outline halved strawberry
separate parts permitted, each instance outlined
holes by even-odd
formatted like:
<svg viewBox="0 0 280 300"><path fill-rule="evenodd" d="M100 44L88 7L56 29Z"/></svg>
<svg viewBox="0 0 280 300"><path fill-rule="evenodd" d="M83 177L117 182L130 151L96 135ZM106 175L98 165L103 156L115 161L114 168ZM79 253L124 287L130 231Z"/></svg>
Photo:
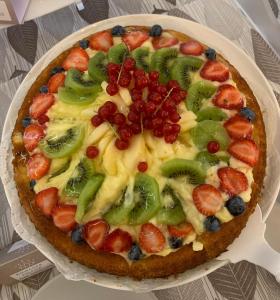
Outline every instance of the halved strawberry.
<svg viewBox="0 0 280 300"><path fill-rule="evenodd" d="M135 49L136 48L141 46L143 42L147 40L149 37L148 33L144 31L130 31L125 34L122 39L125 44L126 44L130 51Z"/></svg>
<svg viewBox="0 0 280 300"><path fill-rule="evenodd" d="M219 190L213 186L209 184L203 184L194 188L192 195L194 203L199 212L206 216L210 216L213 215L218 212L221 208L223 204L223 200L221 194Z"/></svg>
<svg viewBox="0 0 280 300"><path fill-rule="evenodd" d="M38 125L34 124L30 124L29 126L25 128L23 138L24 145L27 151L31 152L32 151L36 148L39 142L44 136L44 131L42 127Z"/></svg>
<svg viewBox="0 0 280 300"><path fill-rule="evenodd" d="M220 168L218 171L218 176L220 179L220 189L230 195L236 195L241 193L242 192L247 190L248 186L248 181L245 175L240 171L230 167L223 167L225 168Z"/></svg>
<svg viewBox="0 0 280 300"><path fill-rule="evenodd" d="M53 94L49 93L43 94L45 93L41 93L34 97L31 105L29 111L30 115L33 119L37 119L40 116L46 113L50 107L54 104L55 100L55 98Z"/></svg>
<svg viewBox="0 0 280 300"><path fill-rule="evenodd" d="M200 72L201 77L205 79L207 79L213 81L223 82L229 79L229 68L220 62L215 60L208 60L205 64Z"/></svg>
<svg viewBox="0 0 280 300"><path fill-rule="evenodd" d="M180 52L186 55L191 55L198 56L202 54L204 50L203 46L198 42L194 40L189 40L191 41L185 42L180 44Z"/></svg>
<svg viewBox="0 0 280 300"><path fill-rule="evenodd" d="M236 115L232 117L224 123L224 127L225 127L230 137L234 139L250 138L252 136L253 130L253 126L246 118L241 116L237 114L238 115Z"/></svg>
<svg viewBox="0 0 280 300"><path fill-rule="evenodd" d="M97 250L101 249L109 231L109 225L105 220L101 219L97 219L95 220L90 222L85 225L84 230L84 237L87 242L91 248Z"/></svg>
<svg viewBox="0 0 280 300"><path fill-rule="evenodd" d="M99 50L107 52L113 44L113 39L111 33L110 33L106 31L102 31L104 32L99 32L95 34L94 34L90 37L89 44L90 48L95 50Z"/></svg>
<svg viewBox="0 0 280 300"><path fill-rule="evenodd" d="M179 42L177 38L172 37L168 37L160 36L161 37L157 37L153 38L152 43L154 48L157 49L163 48L166 47L170 47L177 44Z"/></svg>
<svg viewBox="0 0 280 300"><path fill-rule="evenodd" d="M76 225L75 217L76 209L76 205L60 205L55 207L52 211L52 214L54 225L63 231L68 232L74 229Z"/></svg>
<svg viewBox="0 0 280 300"><path fill-rule="evenodd" d="M141 226L141 228L139 236L139 242L141 247L148 253L154 253L159 252L164 249L165 243L165 238L163 234L159 229L159 228L154 225L151 223L146 223Z"/></svg>
<svg viewBox="0 0 280 300"><path fill-rule="evenodd" d="M213 99L213 103L217 106L222 108L229 109L229 110L234 109L238 110L242 108L244 104L244 102L242 96L238 90L233 86L229 84L220 85L215 96Z"/></svg>
<svg viewBox="0 0 280 300"><path fill-rule="evenodd" d="M83 49L79 47L75 48L73 48L62 64L62 66L65 70L69 70L70 68L74 68L79 70L82 71L86 71L88 68L89 57L86 51Z"/></svg>
<svg viewBox="0 0 280 300"><path fill-rule="evenodd" d="M247 139L235 141L229 145L228 151L232 156L246 163L252 167L254 167L258 161L259 157L259 148L256 143L252 140L248 139Z"/></svg>
<svg viewBox="0 0 280 300"><path fill-rule="evenodd" d="M58 189L54 187L53 187L40 191L35 197L35 202L38 207L39 207L43 214L50 217L53 209L57 204L59 200L58 191Z"/></svg>
<svg viewBox="0 0 280 300"><path fill-rule="evenodd" d="M50 165L50 160L47 158L41 153L37 153L37 154L32 155L29 159L27 163L27 172L30 179L32 179L36 180L41 178L45 175L46 175L49 169Z"/></svg>
<svg viewBox="0 0 280 300"><path fill-rule="evenodd" d="M168 227L168 231L171 237L172 236L177 237L182 238L180 237L185 237L190 234L194 230L192 225L190 223L186 222L180 224L175 226L173 225L169 225Z"/></svg>
<svg viewBox="0 0 280 300"><path fill-rule="evenodd" d="M56 93L58 92L58 88L64 85L65 77L66 77L64 73L56 73L49 79L48 84L48 91L51 93Z"/></svg>
<svg viewBox="0 0 280 300"><path fill-rule="evenodd" d="M127 232L120 229L116 229L108 235L105 240L103 245L102 250L109 252L119 253L127 251L131 248L132 244L132 239L131 235Z"/></svg>

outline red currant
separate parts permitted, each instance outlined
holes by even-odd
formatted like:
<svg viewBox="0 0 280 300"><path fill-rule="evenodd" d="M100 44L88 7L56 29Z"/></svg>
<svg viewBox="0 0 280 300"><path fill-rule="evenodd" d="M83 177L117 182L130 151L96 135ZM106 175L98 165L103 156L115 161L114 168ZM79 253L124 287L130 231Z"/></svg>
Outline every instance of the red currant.
<svg viewBox="0 0 280 300"><path fill-rule="evenodd" d="M131 91L131 97L133 101L142 100L142 92L141 90L133 89Z"/></svg>
<svg viewBox="0 0 280 300"><path fill-rule="evenodd" d="M145 105L145 112L148 114L153 114L156 110L157 107L156 104L150 101L148 102L146 102Z"/></svg>
<svg viewBox="0 0 280 300"><path fill-rule="evenodd" d="M169 115L170 122L171 121L175 123L177 123L181 118L179 114L177 114L179 113L175 111L173 112Z"/></svg>
<svg viewBox="0 0 280 300"><path fill-rule="evenodd" d="M179 92L174 92L173 94L172 92L171 98L174 102L175 104L179 104L182 100L181 96Z"/></svg>
<svg viewBox="0 0 280 300"><path fill-rule="evenodd" d="M136 64L134 59L130 57L126 58L123 64L123 68L127 71L131 71L134 70L135 66L135 64Z"/></svg>
<svg viewBox="0 0 280 300"><path fill-rule="evenodd" d="M149 74L149 79L152 81L157 81L159 77L159 72L155 71L151 71Z"/></svg>
<svg viewBox="0 0 280 300"><path fill-rule="evenodd" d="M165 123L163 126L163 133L165 136L168 135L173 132L173 128L172 124L168 123Z"/></svg>
<svg viewBox="0 0 280 300"><path fill-rule="evenodd" d="M133 123L138 123L140 120L140 115L134 112L135 111L130 111L127 116L128 120Z"/></svg>
<svg viewBox="0 0 280 300"><path fill-rule="evenodd" d="M172 134L164 136L165 142L168 143L172 144L176 141L177 137L176 135Z"/></svg>
<svg viewBox="0 0 280 300"><path fill-rule="evenodd" d="M119 72L120 70L120 65L113 63L108 63L107 68L109 75L111 74L115 74Z"/></svg>
<svg viewBox="0 0 280 300"><path fill-rule="evenodd" d="M136 123L132 123L130 126L131 130L135 135L141 133L141 125Z"/></svg>
<svg viewBox="0 0 280 300"><path fill-rule="evenodd" d="M126 122L126 118L124 114L120 113L116 113L113 118L113 123L117 125L118 126L124 125Z"/></svg>
<svg viewBox="0 0 280 300"><path fill-rule="evenodd" d="M118 93L119 89L117 85L118 84L112 83L111 82L107 85L106 90L106 92L111 96L116 95Z"/></svg>
<svg viewBox="0 0 280 300"><path fill-rule="evenodd" d="M117 110L117 106L114 102L110 101L107 101L104 103L104 107L106 107L110 113L110 114L114 114Z"/></svg>
<svg viewBox="0 0 280 300"><path fill-rule="evenodd" d="M163 119L157 117L157 118L152 119L152 122L153 128L162 127L163 123L164 123Z"/></svg>
<svg viewBox="0 0 280 300"><path fill-rule="evenodd" d="M118 74L109 74L109 83L112 83L117 84L118 78Z"/></svg>
<svg viewBox="0 0 280 300"><path fill-rule="evenodd" d="M175 134L179 134L181 127L179 124L172 124L172 132Z"/></svg>
<svg viewBox="0 0 280 300"><path fill-rule="evenodd" d="M49 117L46 115L44 114L40 116L39 117L37 120L40 125L42 125L48 122L49 121Z"/></svg>
<svg viewBox="0 0 280 300"><path fill-rule="evenodd" d="M210 141L207 145L207 149L209 153L215 153L219 151L220 147L219 143L216 141Z"/></svg>
<svg viewBox="0 0 280 300"><path fill-rule="evenodd" d="M153 125L152 127L152 120L147 118L143 120L143 127L148 130L152 129Z"/></svg>
<svg viewBox="0 0 280 300"><path fill-rule="evenodd" d="M139 76L135 78L135 87L136 89L140 89L140 90L145 88L148 84L149 81L148 80L146 76L145 75L143 76Z"/></svg>
<svg viewBox="0 0 280 300"><path fill-rule="evenodd" d="M165 86L162 84L160 84L157 88L157 92L160 94L165 96L167 92L167 90L166 86Z"/></svg>
<svg viewBox="0 0 280 300"><path fill-rule="evenodd" d="M148 88L150 92L156 92L157 90L158 85L159 87L159 82L157 81L150 81L148 85Z"/></svg>
<svg viewBox="0 0 280 300"><path fill-rule="evenodd" d="M148 168L148 166L147 162L146 162L142 161L144 162L139 162L137 167L140 173L141 172L146 172Z"/></svg>
<svg viewBox="0 0 280 300"><path fill-rule="evenodd" d="M169 111L175 108L176 105L173 100L169 99L165 101L162 106L163 109Z"/></svg>
<svg viewBox="0 0 280 300"><path fill-rule="evenodd" d="M133 73L133 75L135 78L145 76L145 74L144 70L140 69L135 69Z"/></svg>
<svg viewBox="0 0 280 300"><path fill-rule="evenodd" d="M181 100L184 100L187 96L187 92L183 90L180 90L179 95L180 93Z"/></svg>
<svg viewBox="0 0 280 300"><path fill-rule="evenodd" d="M143 111L145 107L145 102L141 100L139 101L140 100L136 101L132 104L134 110L139 113L143 112Z"/></svg>
<svg viewBox="0 0 280 300"><path fill-rule="evenodd" d="M124 150L128 148L129 147L129 143L130 142L126 141L120 139L116 139L115 143L115 147L116 145L117 149L122 150Z"/></svg>
<svg viewBox="0 0 280 300"><path fill-rule="evenodd" d="M108 120L108 119L111 115L111 113L109 109L105 106L104 105L102 106L98 109L98 115L104 120Z"/></svg>
<svg viewBox="0 0 280 300"><path fill-rule="evenodd" d="M168 90L172 89L178 91L180 91L180 86L176 80L170 80L169 82L168 80L167 86Z"/></svg>
<svg viewBox="0 0 280 300"><path fill-rule="evenodd" d="M103 119L100 117L102 116L96 115L91 118L91 122L93 126L97 127L103 123Z"/></svg>
<svg viewBox="0 0 280 300"><path fill-rule="evenodd" d="M155 103L156 104L157 104L161 103L163 99L162 98L161 94L157 92L153 92L151 93L150 93L148 97L149 101L151 101Z"/></svg>
<svg viewBox="0 0 280 300"><path fill-rule="evenodd" d="M157 116L161 117L161 118L165 119L169 116L169 112L166 110L161 109L157 112Z"/></svg>
<svg viewBox="0 0 280 300"><path fill-rule="evenodd" d="M87 146L86 154L88 158L92 159L98 156L99 152L99 149L97 147L93 146L89 146L88 148Z"/></svg>
<svg viewBox="0 0 280 300"><path fill-rule="evenodd" d="M118 132L121 139L121 140L126 141L128 142L131 137L132 137L132 133L129 127L127 128L121 128Z"/></svg>
<svg viewBox="0 0 280 300"><path fill-rule="evenodd" d="M160 138L164 136L162 128L154 128L153 130L153 134L155 137L159 137Z"/></svg>

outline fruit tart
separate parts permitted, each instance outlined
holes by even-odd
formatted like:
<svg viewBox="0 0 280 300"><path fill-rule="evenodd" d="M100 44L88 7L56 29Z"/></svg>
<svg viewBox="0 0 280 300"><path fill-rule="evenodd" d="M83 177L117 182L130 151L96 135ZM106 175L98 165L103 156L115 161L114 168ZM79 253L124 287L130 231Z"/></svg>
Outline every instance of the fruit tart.
<svg viewBox="0 0 280 300"><path fill-rule="evenodd" d="M259 200L265 169L266 136L261 111L251 89L235 68L213 49L181 33L155 25L150 28L137 26L123 27L119 25L111 29L96 33L78 42L70 49L62 53L43 70L29 90L20 109L12 138L14 158L13 162L15 178L21 204L38 231L58 250L73 260L102 272L139 279L164 277L186 271L216 257L225 250L241 232Z"/></svg>

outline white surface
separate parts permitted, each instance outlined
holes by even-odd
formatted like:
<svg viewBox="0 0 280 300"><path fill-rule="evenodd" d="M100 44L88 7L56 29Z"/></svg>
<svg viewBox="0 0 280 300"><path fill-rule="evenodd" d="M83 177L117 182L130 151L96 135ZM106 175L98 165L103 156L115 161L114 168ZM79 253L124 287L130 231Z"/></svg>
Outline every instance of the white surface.
<svg viewBox="0 0 280 300"><path fill-rule="evenodd" d="M66 280L61 274L50 281L41 288L34 296L31 300L49 300L53 299L68 300L79 300L77 299L86 300L157 300L156 296L151 293L141 294L137 294L133 292L123 291L117 291L115 290L97 286L93 284L83 281L72 281Z"/></svg>
<svg viewBox="0 0 280 300"><path fill-rule="evenodd" d="M200 24L179 18L162 15L130 15L109 19L90 25L71 35L59 43L40 59L25 78L17 92L8 113L4 127L0 154L2 156L0 169L3 183L12 211L12 221L16 230L22 238L35 245L44 254L55 263L57 267L68 279L77 280L83 279L101 285L117 289L134 290L140 292L166 288L183 284L204 276L222 266L227 262L214 260L174 277L168 279L144 280L138 282L129 278L120 278L107 274L101 274L75 262L70 264L68 258L55 250L36 230L21 206L13 179L12 161L12 151L10 142L11 134L17 117L17 113L26 94L34 80L46 66L64 50L70 47L75 42L91 34L114 26L118 24L127 25L142 25L145 19L145 25L149 26L156 24L185 33L216 49L237 68L251 87L262 109L267 133L267 174L263 191L262 212L265 221L273 205L278 194L280 182L280 157L279 153L280 147L280 133L278 126L280 119L279 108L274 94L266 79L252 59L233 43L218 33Z"/></svg>

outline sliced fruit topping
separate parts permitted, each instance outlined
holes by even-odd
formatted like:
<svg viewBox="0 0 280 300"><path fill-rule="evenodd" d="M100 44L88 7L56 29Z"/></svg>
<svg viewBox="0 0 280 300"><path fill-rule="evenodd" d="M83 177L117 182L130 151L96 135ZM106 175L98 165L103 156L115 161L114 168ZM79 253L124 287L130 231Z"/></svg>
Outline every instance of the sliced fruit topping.
<svg viewBox="0 0 280 300"><path fill-rule="evenodd" d="M169 225L168 227L168 231L170 235L170 236L179 238L183 238L190 234L190 233L194 232L193 226L190 223L186 222L182 222L182 223L176 226Z"/></svg>
<svg viewBox="0 0 280 300"><path fill-rule="evenodd" d="M134 242L131 248L128 253L128 259L133 260L131 261L136 261L140 259L142 256L143 258L143 254L140 247L135 243Z"/></svg>
<svg viewBox="0 0 280 300"><path fill-rule="evenodd" d="M253 127L251 123L245 118L239 115L236 115L232 117L224 123L224 127L225 127L228 133L231 138L236 139L250 138L252 135L253 131Z"/></svg>
<svg viewBox="0 0 280 300"><path fill-rule="evenodd" d="M33 98L33 100L29 110L30 116L34 119L36 119L47 112L50 107L54 104L55 100L55 98L53 94L46 93L48 94L39 94Z"/></svg>
<svg viewBox="0 0 280 300"><path fill-rule="evenodd" d="M122 43L115 45L110 48L108 52L108 58L109 62L111 62L117 64L121 64L128 55L129 52L127 47L126 44Z"/></svg>
<svg viewBox="0 0 280 300"><path fill-rule="evenodd" d="M218 171L218 176L220 179L220 189L225 192L231 195L236 195L248 189L248 181L246 177L242 172L237 170L230 167L223 167L225 168L220 168Z"/></svg>
<svg viewBox="0 0 280 300"><path fill-rule="evenodd" d="M207 144L211 141L216 141L220 144L220 149L223 150L227 149L228 145L230 141L227 132L220 122L209 120L205 120L198 123L197 126L191 129L191 136L195 145L200 149L205 149L207 148Z"/></svg>
<svg viewBox="0 0 280 300"><path fill-rule="evenodd" d="M137 48L131 52L132 57L134 58L136 62L136 66L138 69L142 69L146 72L148 72L150 67L150 52L148 47L139 47L141 48Z"/></svg>
<svg viewBox="0 0 280 300"><path fill-rule="evenodd" d="M122 38L123 42L126 44L130 51L134 50L136 48L140 47L143 43L145 41L149 38L149 36L147 32L143 31L129 31L131 32L127 32Z"/></svg>
<svg viewBox="0 0 280 300"><path fill-rule="evenodd" d="M83 243L84 241L84 226L80 226L78 225L77 227L72 230L71 234L71 238L72 242L79 245Z"/></svg>
<svg viewBox="0 0 280 300"><path fill-rule="evenodd" d="M145 250L148 253L155 253L159 252L164 249L165 245L165 238L162 232L156 226L151 223L147 223L143 225L142 224L139 236L139 241L141 248Z"/></svg>
<svg viewBox="0 0 280 300"><path fill-rule="evenodd" d="M52 159L50 170L50 175L49 179L53 178L63 173L69 168L71 160L68 158L61 158L57 159Z"/></svg>
<svg viewBox="0 0 280 300"><path fill-rule="evenodd" d="M39 153L32 155L29 159L27 163L27 172L30 179L32 179L36 180L41 178L48 173L48 172L50 165L50 160L40 153Z"/></svg>
<svg viewBox="0 0 280 300"><path fill-rule="evenodd" d="M162 27L160 25L156 24L157 25L153 25L150 30L149 35L153 37L160 36L162 33Z"/></svg>
<svg viewBox="0 0 280 300"><path fill-rule="evenodd" d="M200 110L203 100L208 99L215 93L217 88L212 84L205 81L199 81L190 85L188 92L188 94L186 100L186 104L187 108L195 113L196 113Z"/></svg>
<svg viewBox="0 0 280 300"><path fill-rule="evenodd" d="M252 167L254 167L258 161L259 157L259 149L257 145L253 140L246 139L244 140L239 140L234 142L229 146L228 151L231 155L240 160L246 163Z"/></svg>
<svg viewBox="0 0 280 300"><path fill-rule="evenodd" d="M44 125L45 123L49 122L49 118L46 114L42 114L44 115L39 116L37 120L40 125Z"/></svg>
<svg viewBox="0 0 280 300"><path fill-rule="evenodd" d="M209 48L205 50L205 55L207 59L211 60L215 60L216 58L216 53L215 49L211 48Z"/></svg>
<svg viewBox="0 0 280 300"><path fill-rule="evenodd" d="M110 33L106 31L102 31L104 32L99 32L92 35L89 40L89 45L91 49L103 51L107 52L113 44L113 39L111 33Z"/></svg>
<svg viewBox="0 0 280 300"><path fill-rule="evenodd" d="M224 161L224 162L228 163L229 159L229 156L223 155L219 155L211 154L207 151L201 151L203 152L199 152L196 157L196 160L201 162L206 169L207 169L212 166L217 165L220 161Z"/></svg>
<svg viewBox="0 0 280 300"><path fill-rule="evenodd" d="M62 66L65 70L69 70L70 68L74 68L79 70L82 71L86 71L88 68L89 57L86 51L83 49L79 47L72 49L62 64Z"/></svg>
<svg viewBox="0 0 280 300"><path fill-rule="evenodd" d="M107 65L108 61L107 57L104 53L100 51L101 52L97 52L94 56L90 58L88 66L88 72L91 78L96 81L99 82L108 81L107 74Z"/></svg>
<svg viewBox="0 0 280 300"><path fill-rule="evenodd" d="M54 187L52 187L41 191L35 195L35 202L38 207L39 207L43 214L50 217L53 209L57 204L59 200L58 191L58 189Z"/></svg>
<svg viewBox="0 0 280 300"><path fill-rule="evenodd" d="M163 190L162 193L162 200L163 206L160 210L157 215L157 222L160 224L165 224L176 225L182 222L186 219L186 215L185 214L179 198L176 194L175 192L170 186L166 185Z"/></svg>
<svg viewBox="0 0 280 300"><path fill-rule="evenodd" d="M76 206L74 205L60 205L53 208L52 214L54 225L63 231L68 232L74 229L76 225L75 216L76 210Z"/></svg>
<svg viewBox="0 0 280 300"><path fill-rule="evenodd" d="M204 225L207 231L212 232L216 232L220 230L221 224L219 220L219 219L214 216L209 216L205 219L204 224Z"/></svg>
<svg viewBox="0 0 280 300"><path fill-rule="evenodd" d="M186 176L188 177L188 181L192 184L197 184L204 183L206 175L201 163L197 161L188 160L184 159L173 159L164 163L161 167L162 174L167 177L173 177Z"/></svg>
<svg viewBox="0 0 280 300"><path fill-rule="evenodd" d="M243 107L240 111L239 114L247 119L248 121L253 122L255 121L256 117L256 116L255 112L251 109L247 107Z"/></svg>
<svg viewBox="0 0 280 300"><path fill-rule="evenodd" d="M219 86L218 90L214 98L213 97L213 102L216 106L230 110L235 109L237 110L242 108L244 103L242 96L238 90L233 86L229 84L226 84Z"/></svg>
<svg viewBox="0 0 280 300"><path fill-rule="evenodd" d="M139 225L149 221L152 217L156 215L160 208L161 203L160 200L159 186L156 180L152 177L146 174L142 173L137 173L135 178L134 191L134 198L135 206L130 213L129 218L129 223L133 225Z"/></svg>
<svg viewBox="0 0 280 300"><path fill-rule="evenodd" d="M82 144L84 138L84 134L85 130L83 126L76 126L71 128L67 129L65 133L61 135L51 136L47 136L41 141L39 145L41 149L47 157L54 158L59 158L68 156L78 150Z"/></svg>
<svg viewBox="0 0 280 300"><path fill-rule="evenodd" d="M119 229L116 229L108 235L105 240L102 249L103 250L108 252L119 253L128 251L131 247L132 245L132 239L131 235L127 232L123 230Z"/></svg>
<svg viewBox="0 0 280 300"><path fill-rule="evenodd" d="M43 128L40 126L35 124L31 124L25 128L23 138L24 145L27 151L31 152L32 151L36 148L39 142L44 136L45 134Z"/></svg>
<svg viewBox="0 0 280 300"><path fill-rule="evenodd" d="M194 40L191 40L180 44L180 52L186 55L191 55L198 56L202 54L204 50L203 46L198 42Z"/></svg>
<svg viewBox="0 0 280 300"><path fill-rule="evenodd" d="M95 220L90 222L85 225L84 230L84 237L90 247L95 250L99 250L101 249L108 234L110 228L108 224L105 220L101 219L97 219Z"/></svg>
<svg viewBox="0 0 280 300"><path fill-rule="evenodd" d="M195 205L199 212L206 216L210 216L215 214L216 213L222 208L223 204L223 200L221 194L218 189L217 189L213 186L209 184L202 184L202 185L195 187L192 194L193 200Z"/></svg>
<svg viewBox="0 0 280 300"><path fill-rule="evenodd" d="M83 49L87 49L89 46L89 41L86 39L82 39L84 40L80 40L79 43L80 47Z"/></svg>
<svg viewBox="0 0 280 300"><path fill-rule="evenodd" d="M173 37L161 36L159 37L157 37L153 38L152 42L153 46L155 49L168 48L175 45L179 42L177 38Z"/></svg>
<svg viewBox="0 0 280 300"><path fill-rule="evenodd" d="M51 77L48 82L48 92L51 93L57 93L59 87L63 86L64 84L65 78L65 74L63 73L57 73Z"/></svg>
<svg viewBox="0 0 280 300"><path fill-rule="evenodd" d="M123 36L125 33L125 29L124 27L120 25L117 25L113 27L111 32L113 36Z"/></svg>
<svg viewBox="0 0 280 300"><path fill-rule="evenodd" d="M208 80L214 81L223 82L229 79L229 68L220 62L211 60L208 60L205 64L200 72L201 77Z"/></svg>
<svg viewBox="0 0 280 300"><path fill-rule="evenodd" d="M100 174L92 176L88 181L87 181L80 194L77 203L77 209L76 213L75 218L77 222L81 222L91 202L94 201L95 196L102 184L104 180L104 176Z"/></svg>
<svg viewBox="0 0 280 300"><path fill-rule="evenodd" d="M144 162L139 162L137 166L138 171L144 173L142 172L146 172L148 168L148 166L147 162L143 161Z"/></svg>
<svg viewBox="0 0 280 300"><path fill-rule="evenodd" d="M214 153L218 152L220 148L220 146L218 142L214 141L210 141L209 143L208 141L207 148L208 152L213 154Z"/></svg>
<svg viewBox="0 0 280 300"><path fill-rule="evenodd" d="M200 110L197 114L197 121L199 122L205 120L222 121L226 119L227 118L227 114L220 109L216 107L207 107L205 108Z"/></svg>
<svg viewBox="0 0 280 300"><path fill-rule="evenodd" d="M88 146L86 152L86 154L89 159L93 159L97 157L99 153L99 149L95 146Z"/></svg>
<svg viewBox="0 0 280 300"><path fill-rule="evenodd" d="M245 211L246 207L246 206L243 200L240 196L233 196L227 201L225 206L226 206L229 211L233 216L237 216L241 214Z"/></svg>

